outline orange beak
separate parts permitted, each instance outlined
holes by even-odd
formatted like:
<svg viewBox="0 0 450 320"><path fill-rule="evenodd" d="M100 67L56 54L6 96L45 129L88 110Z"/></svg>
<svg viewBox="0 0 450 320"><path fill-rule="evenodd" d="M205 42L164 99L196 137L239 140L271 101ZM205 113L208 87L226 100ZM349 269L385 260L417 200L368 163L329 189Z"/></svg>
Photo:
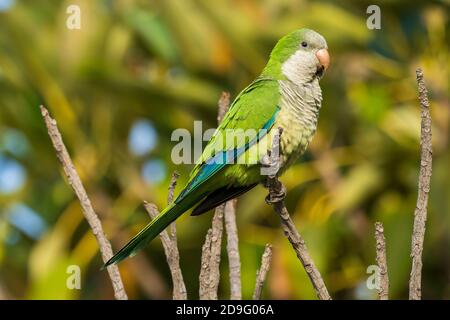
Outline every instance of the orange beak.
<svg viewBox="0 0 450 320"><path fill-rule="evenodd" d="M330 57L327 49L321 49L316 52L316 56L319 61L319 63L323 66L325 70L329 67L330 61Z"/></svg>

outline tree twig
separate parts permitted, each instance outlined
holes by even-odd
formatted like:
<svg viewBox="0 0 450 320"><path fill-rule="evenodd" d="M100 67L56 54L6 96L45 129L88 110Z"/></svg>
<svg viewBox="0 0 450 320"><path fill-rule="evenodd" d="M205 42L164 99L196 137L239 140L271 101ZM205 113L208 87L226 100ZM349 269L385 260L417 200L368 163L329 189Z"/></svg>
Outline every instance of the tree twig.
<svg viewBox="0 0 450 320"><path fill-rule="evenodd" d="M179 177L180 176L178 172L174 171L172 175L171 181L169 185L168 192L168 197L167 202L169 205L173 201L175 186L176 188L177 181ZM171 223L170 228L170 237L173 244L176 248L174 249L178 252L177 240L176 233L176 223L175 221Z"/></svg>
<svg viewBox="0 0 450 320"><path fill-rule="evenodd" d="M224 218L225 222L225 227L227 235L227 247L229 267L230 289L230 300L242 300L241 277L241 267L239 251L238 244L238 235L237 228L235 211L237 199L232 200L227 202L225 206Z"/></svg>
<svg viewBox="0 0 450 320"><path fill-rule="evenodd" d="M168 188L168 194L167 203L169 204L173 201L174 195L174 191L177 184L177 181L180 175L179 174L177 171L174 171L171 178L171 181Z"/></svg>
<svg viewBox="0 0 450 320"><path fill-rule="evenodd" d="M216 208L212 222L212 226L208 231L205 242L202 248L201 267L199 279L199 298L202 300L218 300L218 289L220 278L221 243L222 242L224 205L223 204Z"/></svg>
<svg viewBox="0 0 450 320"><path fill-rule="evenodd" d="M173 300L187 300L187 292L179 262L179 253L176 238L171 238L166 229L160 233L160 238L163 245L164 250L171 274L173 285ZM157 207L153 203L149 203L144 200L144 206L146 210L152 219L156 218L159 213Z"/></svg>
<svg viewBox="0 0 450 320"><path fill-rule="evenodd" d="M379 269L379 274L380 278L378 292L380 300L388 300L389 294L389 281L387 265L386 250L386 244L385 240L383 224L380 222L376 222L375 225L376 254L376 258Z"/></svg>
<svg viewBox="0 0 450 320"><path fill-rule="evenodd" d="M230 274L229 273L230 283L230 299L234 300L238 300L242 299L241 276L241 268L238 241L238 234L236 220L236 212L237 198L226 203L224 214L225 226L227 237L227 249ZM223 92L218 105L218 123L220 123L230 106L230 94L227 92Z"/></svg>
<svg viewBox="0 0 450 320"><path fill-rule="evenodd" d="M134 276L144 295L150 299L170 299L172 295L171 291L162 275L156 270L151 260L146 259L145 255L137 255L132 259L128 259L128 264L129 272ZM113 246L122 247L129 239L129 233L122 231L117 233L112 241Z"/></svg>
<svg viewBox="0 0 450 320"><path fill-rule="evenodd" d="M217 292L220 279L220 272L221 248L223 229L223 219L225 208L225 204L216 208L212 221L212 226L208 231L204 244L202 248L201 267L199 279L199 295L200 299L205 300L209 299L213 300L217 300L218 296ZM223 92L218 102L218 113L217 120L219 124L223 119L230 105L230 94L226 92Z"/></svg>
<svg viewBox="0 0 450 320"><path fill-rule="evenodd" d="M293 222L285 205L284 200L286 193L285 187L283 185L277 178L277 173L279 166L279 157L280 137L282 133L282 128L278 128L278 133L274 135L272 146L272 151L262 159L262 166L271 168L272 173L268 174L266 183L266 187L269 191L269 194L266 199L267 203L272 205L275 211L280 217L282 227L285 235L290 242L305 270L316 292L318 298L322 300L329 300L331 299L322 277L315 265L306 247L305 242L297 230Z"/></svg>
<svg viewBox="0 0 450 320"><path fill-rule="evenodd" d="M432 172L432 144L431 117L429 107L428 92L424 80L422 68L417 68L416 73L419 95L419 99L421 107L421 133L420 144L421 148L420 153L420 167L418 185L418 195L416 207L414 214L414 222L411 246L412 267L410 276L409 289L409 299L413 300L417 300L421 299L421 285L422 263L422 255L427 216L427 207L430 188L430 183Z"/></svg>
<svg viewBox="0 0 450 320"><path fill-rule="evenodd" d="M229 108L230 104L230 93L226 92L222 92L221 96L218 102L218 111L217 120L218 124L220 124Z"/></svg>
<svg viewBox="0 0 450 320"><path fill-rule="evenodd" d="M262 290L270 267L272 256L272 247L270 244L266 244L264 252L261 259L261 264L260 268L257 272L255 287L253 295L253 300L259 300L261 297Z"/></svg>
<svg viewBox="0 0 450 320"><path fill-rule="evenodd" d="M82 208L82 211L98 243L103 262L107 262L113 255L111 245L104 233L100 220L94 210L92 206L89 198L81 181L63 141L55 120L50 116L48 111L44 106L40 106L41 113L46 124L49 136L51 140L57 156L63 167L69 183L79 200ZM128 299L121 278L118 267L115 265L109 265L107 270L113 286L115 298L119 300L124 300Z"/></svg>

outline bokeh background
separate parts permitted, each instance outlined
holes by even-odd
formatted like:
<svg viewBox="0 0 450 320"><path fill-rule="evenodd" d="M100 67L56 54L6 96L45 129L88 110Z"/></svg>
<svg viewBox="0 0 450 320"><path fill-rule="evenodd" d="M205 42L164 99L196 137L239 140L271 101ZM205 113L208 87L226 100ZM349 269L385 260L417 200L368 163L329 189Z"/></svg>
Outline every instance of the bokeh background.
<svg viewBox="0 0 450 320"><path fill-rule="evenodd" d="M116 251L149 220L141 204L144 199L164 207L171 171L182 173L176 193L185 182L191 165L175 166L171 161L171 132L179 127L193 130L193 120L202 120L205 129L215 126L218 99L223 89L235 95L259 74L273 46L281 36L300 27L311 27L323 34L328 42L333 64L322 81L324 100L317 134L307 153L282 179L288 189L287 204L333 297L340 299L376 299L376 291L367 289L367 266L375 264L374 221L385 223L391 298L407 298L410 263L410 241L416 197L419 156L420 113L415 80L415 67L423 66L431 98L434 152L432 185L424 253L423 298L450 299L450 245L449 52L449 1L375 1L381 8L381 30L368 30L366 8L374 1L236 0L128 0L106 1L78 0L64 1L0 0L0 298L110 299L113 295L107 274L99 270L101 262L96 242L84 219L78 202L65 180L37 107L43 102L57 120L67 146L113 246ZM251 298L264 244L273 243L275 256L262 297L272 299L314 299L315 295L305 273L280 228L278 218L264 201L266 191L259 187L239 199L237 212L244 298ZM140 299L171 298L171 279L160 241L156 239L143 253L119 265L129 298ZM178 236L182 267L190 298L197 298L201 247L211 219L211 213L195 218L184 216L178 222ZM82 290L68 290L66 268L70 264L80 265L82 273ZM67 7L75 3L81 7L81 30L66 29ZM221 266L220 298L229 298L228 265L224 250Z"/></svg>

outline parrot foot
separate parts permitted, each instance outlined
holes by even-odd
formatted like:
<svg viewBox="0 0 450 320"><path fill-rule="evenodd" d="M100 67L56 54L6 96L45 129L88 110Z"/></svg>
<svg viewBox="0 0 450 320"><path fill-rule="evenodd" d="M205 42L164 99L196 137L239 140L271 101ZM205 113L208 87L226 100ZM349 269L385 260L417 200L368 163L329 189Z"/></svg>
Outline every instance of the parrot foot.
<svg viewBox="0 0 450 320"><path fill-rule="evenodd" d="M265 200L267 204L272 205L276 203L279 203L283 201L286 195L286 189L284 185L277 179L270 179L272 180L267 182L266 186L269 190L269 194L266 196Z"/></svg>
<svg viewBox="0 0 450 320"><path fill-rule="evenodd" d="M286 195L286 189L284 185L279 181L277 175L280 165L280 158L279 154L280 144L280 138L283 131L283 127L279 127L278 130L273 139L272 150L263 158L262 165L267 168L268 167L272 169L275 168L275 171L268 175L265 181L264 186L269 190L269 194L266 196L265 200L267 204L272 205L279 203L283 201Z"/></svg>

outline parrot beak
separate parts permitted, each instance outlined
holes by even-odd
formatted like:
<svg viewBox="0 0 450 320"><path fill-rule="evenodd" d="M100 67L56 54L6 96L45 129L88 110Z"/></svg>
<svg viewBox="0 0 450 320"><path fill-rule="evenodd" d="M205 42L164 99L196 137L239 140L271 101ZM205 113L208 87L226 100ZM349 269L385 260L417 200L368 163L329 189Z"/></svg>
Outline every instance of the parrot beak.
<svg viewBox="0 0 450 320"><path fill-rule="evenodd" d="M320 64L323 68L325 70L327 70L329 66L330 62L330 57L327 49L321 49L316 52L316 56Z"/></svg>

